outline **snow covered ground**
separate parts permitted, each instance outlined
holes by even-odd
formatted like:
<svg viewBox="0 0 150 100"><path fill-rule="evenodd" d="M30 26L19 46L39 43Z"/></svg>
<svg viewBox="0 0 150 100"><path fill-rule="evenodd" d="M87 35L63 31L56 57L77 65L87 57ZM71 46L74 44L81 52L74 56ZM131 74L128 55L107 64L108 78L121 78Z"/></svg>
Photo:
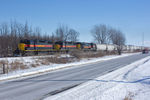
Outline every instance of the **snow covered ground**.
<svg viewBox="0 0 150 100"><path fill-rule="evenodd" d="M150 57L147 57L143 59L131 64L127 66L112 72L98 78L94 79L79 86L61 93L57 95L52 96L45 99L46 100L150 100Z"/></svg>
<svg viewBox="0 0 150 100"><path fill-rule="evenodd" d="M35 57L37 56L33 57L35 56L31 57L23 57L7 58L0 58L0 61L6 61L9 63L7 64L12 63L16 61L21 63L22 64L27 64L25 65L29 68L27 69L20 69L10 72L7 74L1 74L0 77L0 81L5 80L21 77L33 75L45 72L47 72L55 70L62 68L71 67L84 64L93 63L95 62L108 60L117 58L122 57L138 54L139 53L128 53L126 54L118 55L106 56L97 58L93 58L83 59L79 61L71 62L73 63L61 64L54 64L52 63L48 65L40 65L39 63L39 66L34 68L33 66L32 68L32 64L37 64L37 61L36 61L39 56ZM70 57L70 55L62 55L62 57L66 57L64 56Z"/></svg>

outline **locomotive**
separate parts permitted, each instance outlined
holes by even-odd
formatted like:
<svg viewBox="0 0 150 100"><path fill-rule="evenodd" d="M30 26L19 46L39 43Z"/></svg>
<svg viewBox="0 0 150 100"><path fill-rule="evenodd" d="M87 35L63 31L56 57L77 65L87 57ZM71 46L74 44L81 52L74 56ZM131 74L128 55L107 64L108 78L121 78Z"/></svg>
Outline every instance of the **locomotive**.
<svg viewBox="0 0 150 100"><path fill-rule="evenodd" d="M19 44L18 43L18 47L14 52L14 54L18 54L23 56L27 54L35 54L35 55L41 52L68 52L72 50L76 50L89 51L96 51L97 49L97 47L95 43L78 42L64 41L60 41L54 42L46 40L30 40L24 39L26 40L21 40Z"/></svg>

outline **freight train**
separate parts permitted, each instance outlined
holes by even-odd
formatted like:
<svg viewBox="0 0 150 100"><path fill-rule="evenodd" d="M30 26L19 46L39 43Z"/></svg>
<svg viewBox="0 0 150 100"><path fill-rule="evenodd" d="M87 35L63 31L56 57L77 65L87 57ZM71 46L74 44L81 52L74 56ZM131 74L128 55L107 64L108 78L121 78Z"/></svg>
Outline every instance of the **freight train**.
<svg viewBox="0 0 150 100"><path fill-rule="evenodd" d="M117 45L111 44L97 44L93 43L79 42L60 41L55 42L44 40L30 40L24 39L26 40L21 40L19 44L18 43L18 47L14 52L14 56L17 55L17 56L20 55L24 56L25 55L36 55L40 53L49 53L53 52L51 53L58 52L68 52L74 50L91 51L98 51L96 50L105 51L117 51ZM144 47L145 48L147 47L140 46L128 45L124 45L123 48L123 52L129 52L138 51L142 51ZM149 46L148 48L147 46L148 50L150 50Z"/></svg>
<svg viewBox="0 0 150 100"><path fill-rule="evenodd" d="M24 39L26 40L21 40L19 44L18 43L18 47L14 52L15 56L17 54L18 56L18 54L23 56L29 54L29 55L32 54L37 54L43 52L68 52L72 50L76 50L91 51L96 51L97 49L97 47L95 43L78 42L60 41L55 42L44 40L30 40Z"/></svg>

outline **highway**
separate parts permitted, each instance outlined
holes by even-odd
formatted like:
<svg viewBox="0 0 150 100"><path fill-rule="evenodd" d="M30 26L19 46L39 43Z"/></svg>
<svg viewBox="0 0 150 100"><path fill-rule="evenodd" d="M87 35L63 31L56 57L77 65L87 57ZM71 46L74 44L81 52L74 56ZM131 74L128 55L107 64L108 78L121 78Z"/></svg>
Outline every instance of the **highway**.
<svg viewBox="0 0 150 100"><path fill-rule="evenodd" d="M77 66L76 66L69 68L61 69L56 71L50 72L46 74L20 79L9 81L4 82L0 82L0 100L41 100L46 97L49 96L54 95L58 93L81 84L84 82L91 80L105 74L117 69L125 66L143 58L150 56L150 54L135 54L135 55L124 57L119 58L110 60L93 63L85 65Z"/></svg>

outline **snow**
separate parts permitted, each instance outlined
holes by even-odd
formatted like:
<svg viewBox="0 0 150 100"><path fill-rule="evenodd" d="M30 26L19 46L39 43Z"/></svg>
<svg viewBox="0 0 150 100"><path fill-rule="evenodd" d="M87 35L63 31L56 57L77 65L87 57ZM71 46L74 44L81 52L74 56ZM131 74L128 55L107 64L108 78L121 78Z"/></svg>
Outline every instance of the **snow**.
<svg viewBox="0 0 150 100"><path fill-rule="evenodd" d="M16 60L22 62L20 63L24 63L29 67L28 69L13 71L7 74L1 74L0 77L0 81L11 79L17 78L19 77L23 77L27 76L34 75L47 72L60 69L64 68L69 67L77 66L85 64L94 63L96 62L108 60L117 58L122 57L138 54L139 53L128 53L126 54L118 55L106 56L97 58L93 58L83 59L79 61L71 62L73 63L61 64L55 64L45 65L41 65L35 68L31 67L31 64L37 63L36 60L36 59L41 56L22 57L18 57L12 58L14 57L10 58L12 57L8 58L0 58L0 61L3 61L4 60L10 63L16 61ZM63 55L60 57L70 57L70 55ZM52 56L54 55L49 55ZM43 57L42 55L41 57Z"/></svg>
<svg viewBox="0 0 150 100"><path fill-rule="evenodd" d="M45 98L44 100L149 100L150 96L150 57L147 57L143 59L133 63L129 65L117 70L102 76L97 78L71 89L53 96Z"/></svg>

